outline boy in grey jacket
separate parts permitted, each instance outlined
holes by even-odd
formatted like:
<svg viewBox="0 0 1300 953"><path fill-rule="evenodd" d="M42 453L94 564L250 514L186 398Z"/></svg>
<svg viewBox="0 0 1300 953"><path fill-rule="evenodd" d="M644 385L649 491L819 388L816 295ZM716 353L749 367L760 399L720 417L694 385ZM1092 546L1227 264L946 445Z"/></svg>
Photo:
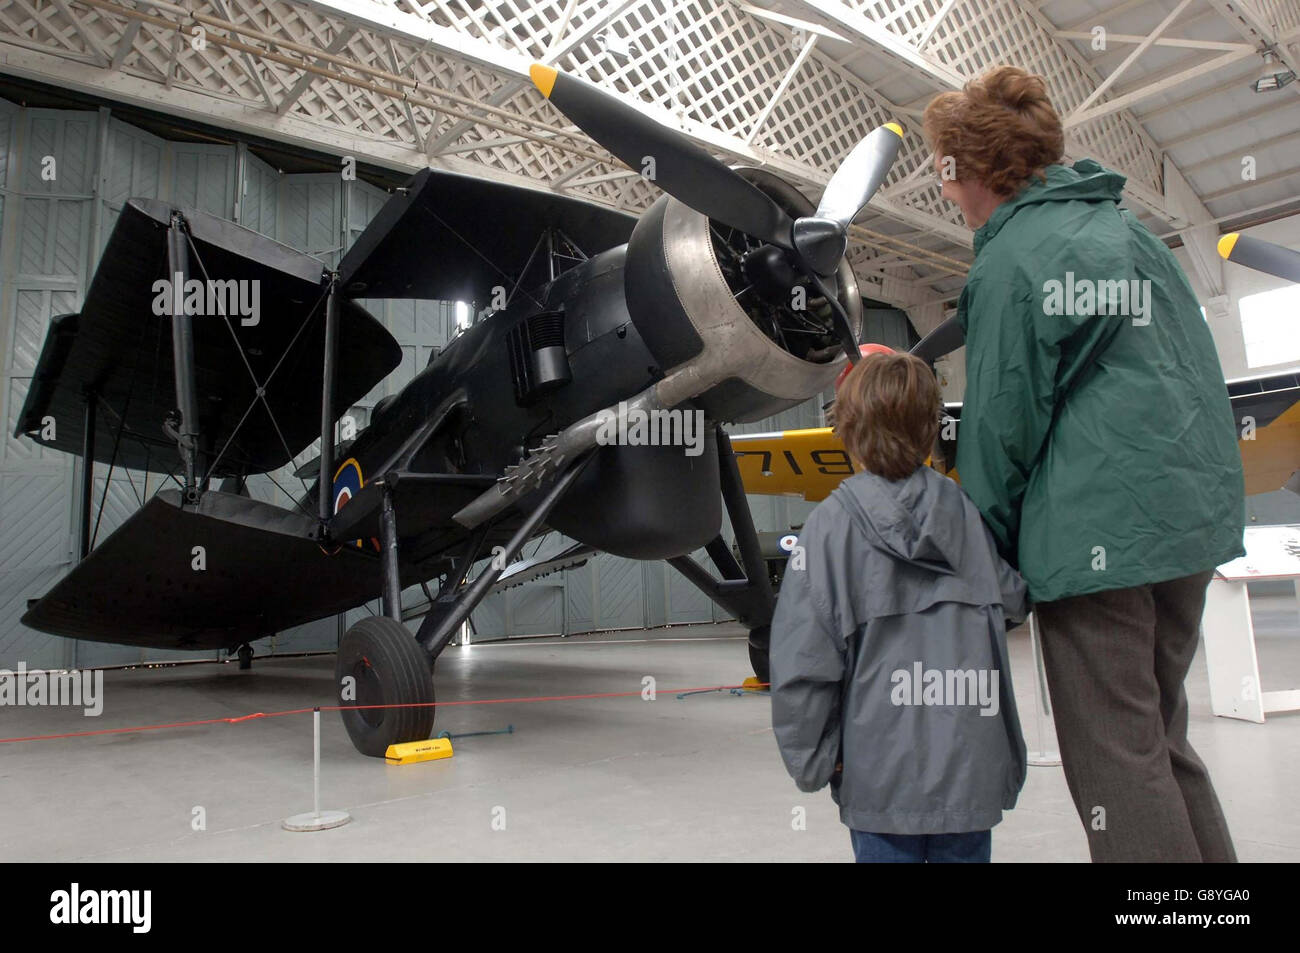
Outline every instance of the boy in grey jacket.
<svg viewBox="0 0 1300 953"><path fill-rule="evenodd" d="M771 628L772 725L787 769L800 789L811 793L829 783L859 861L989 861L992 827L1013 807L1025 779L1026 753L1014 701L1005 636L1006 622L1026 618L1026 589L1019 575L1001 559L978 511L956 483L923 464L937 435L943 405L934 375L922 361L908 354L878 353L863 357L839 386L834 411L838 433L861 472L846 480L810 514L787 566Z"/></svg>

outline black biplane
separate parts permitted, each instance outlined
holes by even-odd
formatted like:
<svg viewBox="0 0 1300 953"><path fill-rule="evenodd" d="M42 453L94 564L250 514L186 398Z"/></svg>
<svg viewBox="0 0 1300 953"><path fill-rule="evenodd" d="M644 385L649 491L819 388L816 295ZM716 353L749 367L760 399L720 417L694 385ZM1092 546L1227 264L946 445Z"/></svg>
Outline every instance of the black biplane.
<svg viewBox="0 0 1300 953"><path fill-rule="evenodd" d="M774 597L723 422L755 421L820 394L856 352L863 303L845 254L848 225L885 178L903 131L891 122L868 135L841 165L816 209L797 189L765 170L729 169L682 137L592 86L539 65L532 78L553 103L601 145L636 170L651 156L663 195L638 219L572 199L423 170L393 195L334 269L250 231L197 211L134 198L121 212L80 312L54 319L16 430L47 445L115 466L172 473L176 487L158 492L103 542L91 549L91 467L84 467L81 562L26 612L23 623L60 636L128 644L247 652L251 640L382 597L383 615L358 621L340 640L336 670L341 687L352 676L359 707L433 702L432 662L531 537L555 529L588 548L639 559L665 559L751 630L751 661L762 679ZM510 290L507 304L454 337L401 392L381 400L345 452L336 442L335 422L400 363L401 348L357 299L410 298L485 302L494 286ZM649 413L686 408L706 420L705 452L691 456L679 446L628 446L600 441L600 427L616 409ZM381 757L389 744L429 737L435 709L426 706L344 711L346 728L359 751ZM289 464L320 437L315 481L290 510L250 498L246 480ZM401 622L402 589L438 580L415 637ZM255 281L261 310L251 321L224 305L231 282ZM917 346L931 357L961 343L950 325ZM738 542L738 560L719 533L724 503ZM718 575L687 555L704 546ZM491 552L497 557L471 581L470 568ZM204 547L205 569L193 571L195 547Z"/></svg>

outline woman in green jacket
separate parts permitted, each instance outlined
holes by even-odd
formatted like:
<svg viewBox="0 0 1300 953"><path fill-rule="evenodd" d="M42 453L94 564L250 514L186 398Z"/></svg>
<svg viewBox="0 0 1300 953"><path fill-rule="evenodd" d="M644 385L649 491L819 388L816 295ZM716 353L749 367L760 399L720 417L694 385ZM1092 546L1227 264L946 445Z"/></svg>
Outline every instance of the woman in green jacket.
<svg viewBox="0 0 1300 953"><path fill-rule="evenodd" d="M1038 621L1066 778L1096 861L1235 861L1231 837L1205 767L1187 741L1187 704L1183 684L1197 644L1205 591L1213 568L1243 553L1244 487L1232 413L1215 347L1193 291L1169 249L1119 205L1125 178L1088 158L1064 167L1062 126L1041 78L1014 67L998 67L958 92L942 93L927 106L923 122L945 198L957 203L974 235L975 258L957 308L966 337L966 384L955 464L963 487L980 509L1004 556L1026 578Z"/></svg>

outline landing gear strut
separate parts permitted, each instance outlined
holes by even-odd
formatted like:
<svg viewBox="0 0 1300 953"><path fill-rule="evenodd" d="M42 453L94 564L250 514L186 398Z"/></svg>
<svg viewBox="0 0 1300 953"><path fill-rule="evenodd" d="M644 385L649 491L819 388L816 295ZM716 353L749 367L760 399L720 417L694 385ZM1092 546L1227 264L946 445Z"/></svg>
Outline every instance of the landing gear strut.
<svg viewBox="0 0 1300 953"><path fill-rule="evenodd" d="M666 560L713 601L749 628L748 648L749 660L755 676L764 684L770 681L769 657L770 625L776 604L770 573L764 560L734 454L727 434L719 427L717 431L717 443L720 460L721 491L734 532L740 556L739 563L720 535L706 545L706 551L722 578L716 578L690 556L674 557Z"/></svg>
<svg viewBox="0 0 1300 953"><path fill-rule="evenodd" d="M469 585L463 585L465 575L487 532L473 534L467 542L467 556L460 572L448 574L448 592L439 594L415 637L401 621L401 585L394 481L384 480L380 528L383 615L364 619L349 629L340 642L336 665L337 692L344 724L355 747L364 754L383 758L389 745L428 739L434 724L432 665L452 636L500 576L505 567L537 529L576 480L591 455L587 454L572 462L517 528L497 560Z"/></svg>
<svg viewBox="0 0 1300 953"><path fill-rule="evenodd" d="M765 684L770 683L769 651L770 643L770 626L765 625L750 630L748 638L748 649L750 662L754 674L760 682Z"/></svg>

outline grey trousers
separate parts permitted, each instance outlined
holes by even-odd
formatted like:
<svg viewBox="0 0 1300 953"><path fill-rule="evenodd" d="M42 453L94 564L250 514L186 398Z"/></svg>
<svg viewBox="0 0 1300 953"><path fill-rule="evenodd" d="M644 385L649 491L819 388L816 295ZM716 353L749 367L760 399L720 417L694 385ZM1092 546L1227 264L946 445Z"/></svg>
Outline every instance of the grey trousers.
<svg viewBox="0 0 1300 953"><path fill-rule="evenodd" d="M1210 571L1170 581L1067 598L1035 605L1065 778L1086 832L1093 862L1229 862L1237 860L1228 828L1206 768L1187 741L1188 709L1184 683L1195 650Z"/></svg>

